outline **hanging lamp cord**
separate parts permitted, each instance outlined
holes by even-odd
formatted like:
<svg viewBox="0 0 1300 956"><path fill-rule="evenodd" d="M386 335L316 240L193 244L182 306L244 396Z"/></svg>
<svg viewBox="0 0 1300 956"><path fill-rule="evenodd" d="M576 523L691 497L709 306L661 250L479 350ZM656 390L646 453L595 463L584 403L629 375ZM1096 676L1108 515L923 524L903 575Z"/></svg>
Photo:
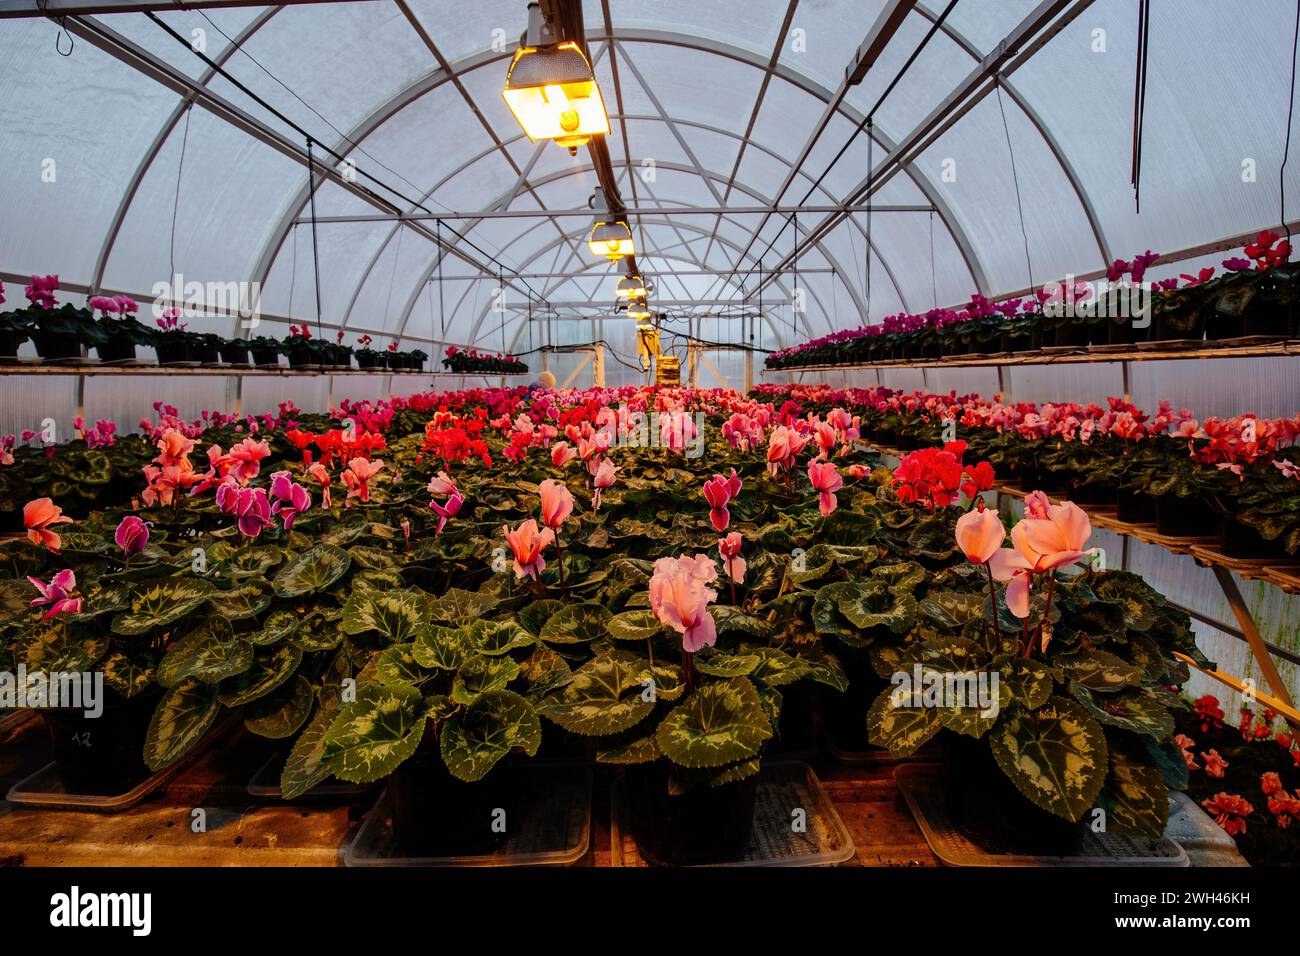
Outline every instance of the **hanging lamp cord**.
<svg viewBox="0 0 1300 956"><path fill-rule="evenodd" d="M867 206L866 214L865 287L866 298L865 305L864 327L870 324L872 284L872 205L874 165L874 147L873 120L869 114L866 124L868 149L866 202Z"/></svg>
<svg viewBox="0 0 1300 956"><path fill-rule="evenodd" d="M1292 120L1294 108L1297 65L1297 48L1300 44L1300 0L1297 0L1297 8L1293 39L1287 118L1283 154L1279 176L1280 223L1285 232L1289 247L1292 234L1286 214L1286 200L1285 171L1289 156Z"/></svg>
<svg viewBox="0 0 1300 956"><path fill-rule="evenodd" d="M1150 9L1149 0L1140 0L1138 11L1138 24L1132 145L1131 184L1134 190L1135 213L1140 214L1140 190L1148 56L1150 32Z"/></svg>
<svg viewBox="0 0 1300 956"><path fill-rule="evenodd" d="M316 317L317 339L322 338L321 311L321 299L315 193L316 180L313 148L314 144L312 138L307 138L306 142L308 157L310 212L311 235L313 260L313 274L315 290Z"/></svg>
<svg viewBox="0 0 1300 956"><path fill-rule="evenodd" d="M1026 228L1021 194L1018 182L1018 177L1013 145L1009 133L1009 129L1004 108L1002 94L1002 79L999 74L995 79L995 89L1010 160L1010 167L1012 175L1020 228L1026 261L1028 284L1028 289L1032 292L1034 288L1034 282L1032 276L1032 263Z"/></svg>

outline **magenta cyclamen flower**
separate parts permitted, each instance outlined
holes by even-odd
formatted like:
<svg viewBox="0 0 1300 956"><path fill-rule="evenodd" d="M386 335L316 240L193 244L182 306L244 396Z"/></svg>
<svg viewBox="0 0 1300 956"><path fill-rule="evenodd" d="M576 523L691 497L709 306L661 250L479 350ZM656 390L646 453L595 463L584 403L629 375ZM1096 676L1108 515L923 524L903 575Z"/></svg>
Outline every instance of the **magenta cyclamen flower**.
<svg viewBox="0 0 1300 956"><path fill-rule="evenodd" d="M114 538L116 543L122 550L125 558L129 558L143 551L149 540L149 530L147 524L137 516L129 515L122 519L115 532Z"/></svg>
<svg viewBox="0 0 1300 956"><path fill-rule="evenodd" d="M272 474L271 494L276 500L271 508L271 514L279 516L283 519L285 531L290 530L294 520L298 515L308 510L311 505L311 497L305 487L293 481L288 471L282 471Z"/></svg>
<svg viewBox="0 0 1300 956"><path fill-rule="evenodd" d="M83 598L74 595L76 580L74 572L70 569L65 569L54 576L48 584L34 577L28 577L29 582L35 586L42 596L31 601L29 606L34 607L49 604L50 608L42 619L47 620L61 613L78 613L82 610Z"/></svg>
<svg viewBox="0 0 1300 956"><path fill-rule="evenodd" d="M729 525L729 512L726 506L730 500L738 496L743 483L732 467L730 478L717 474L703 484L703 491L710 508L710 519L715 529L719 532L725 531Z"/></svg>
<svg viewBox="0 0 1300 956"><path fill-rule="evenodd" d="M263 529L271 525L271 507L264 489L242 488L232 481L227 481L218 487L216 497L218 507L225 513L236 516L240 532L248 537L257 537Z"/></svg>

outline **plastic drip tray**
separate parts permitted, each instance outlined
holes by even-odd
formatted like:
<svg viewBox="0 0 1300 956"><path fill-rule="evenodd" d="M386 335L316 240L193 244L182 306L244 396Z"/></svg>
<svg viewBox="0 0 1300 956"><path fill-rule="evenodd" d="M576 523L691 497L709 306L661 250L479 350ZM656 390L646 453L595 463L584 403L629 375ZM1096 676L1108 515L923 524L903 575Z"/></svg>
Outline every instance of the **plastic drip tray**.
<svg viewBox="0 0 1300 956"><path fill-rule="evenodd" d="M286 759L286 753L273 753L254 774L247 784L247 792L250 796L278 800L283 800L280 784L281 769ZM377 784L357 784L345 782L331 777L290 802L324 799L349 799L365 795L375 789Z"/></svg>
<svg viewBox="0 0 1300 956"><path fill-rule="evenodd" d="M734 867L747 866L758 867L832 866L850 861L856 853L853 841L812 768L801 762L781 761L761 765L756 792L753 831L748 845L738 858L718 861L703 865ZM624 780L620 776L611 787L611 866L645 866L630 830ZM806 810L806 832L794 832L791 811L796 808Z"/></svg>
<svg viewBox="0 0 1300 956"><path fill-rule="evenodd" d="M957 867L993 867L1002 866L1115 867L1138 866L1185 867L1190 866L1187 854L1181 846L1166 835L1157 840L1106 833L1095 833L1086 828L1078 854L1070 856L1038 856L978 845L967 837L951 818L948 808L944 773L941 767L918 765L901 765L894 770L894 779L932 851L945 865Z"/></svg>
<svg viewBox="0 0 1300 956"><path fill-rule="evenodd" d="M520 812L521 824L495 853L478 856L414 857L405 855L393 836L387 788L343 852L343 863L349 867L487 866L561 866L573 864L586 855L590 845L592 806L592 772L589 766L548 764L544 765L526 765L518 770L520 790L533 802Z"/></svg>
<svg viewBox="0 0 1300 956"><path fill-rule="evenodd" d="M60 778L56 763L52 762L12 786L4 799L14 806L48 809L60 809L112 813L124 811L136 806L201 757L214 742L230 730L234 723L233 718L222 722L205 736L199 743L173 764L149 776L132 789L121 794L105 795L72 793L65 789Z"/></svg>

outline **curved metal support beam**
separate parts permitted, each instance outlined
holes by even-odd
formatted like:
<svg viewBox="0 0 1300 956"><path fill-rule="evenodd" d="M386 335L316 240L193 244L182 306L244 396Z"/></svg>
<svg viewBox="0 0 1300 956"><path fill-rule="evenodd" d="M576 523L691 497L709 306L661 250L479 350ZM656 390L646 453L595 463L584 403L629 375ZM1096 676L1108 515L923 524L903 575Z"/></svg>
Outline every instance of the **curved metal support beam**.
<svg viewBox="0 0 1300 956"><path fill-rule="evenodd" d="M1084 187L1074 167L1037 111L1009 79L1001 78L1001 84L1013 101L1034 126L1055 158L1081 205L1097 244L1103 268L1114 260L1090 195ZM964 34L945 21L938 28L961 48L978 64L984 55ZM934 23L938 16L919 1L914 9L921 16Z"/></svg>
<svg viewBox="0 0 1300 956"><path fill-rule="evenodd" d="M192 94L183 98L164 123L138 164L123 194L99 249L89 286L91 296L99 291L111 252L137 191L166 142L195 101L196 95ZM258 14L213 60L219 66L224 66L243 44L267 23L283 7L269 7ZM200 77L200 84L206 86L218 72L210 67Z"/></svg>

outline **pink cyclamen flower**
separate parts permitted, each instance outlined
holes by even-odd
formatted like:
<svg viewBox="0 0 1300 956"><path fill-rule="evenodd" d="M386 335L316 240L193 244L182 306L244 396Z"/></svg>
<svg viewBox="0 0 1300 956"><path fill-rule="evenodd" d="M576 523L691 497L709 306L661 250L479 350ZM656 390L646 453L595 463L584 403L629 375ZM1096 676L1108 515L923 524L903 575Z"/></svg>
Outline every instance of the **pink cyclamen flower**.
<svg viewBox="0 0 1300 956"><path fill-rule="evenodd" d="M554 541L554 532L549 528L539 529L535 520L530 518L523 522L517 529L511 530L508 525L504 527L503 531L514 558L514 569L518 580L529 576L536 580L540 580L540 574L545 569L546 563L541 552Z"/></svg>
<svg viewBox="0 0 1300 956"><path fill-rule="evenodd" d="M996 512L982 509L969 511L957 520L955 530L956 541L969 561L975 564L986 564L1001 547L1005 538L1005 529Z"/></svg>
<svg viewBox="0 0 1300 956"><path fill-rule="evenodd" d="M572 493L560 482L554 479L546 479L540 483L538 488L541 501L541 508L543 523L549 529L559 529L573 511L574 501Z"/></svg>
<svg viewBox="0 0 1300 956"><path fill-rule="evenodd" d="M359 457L349 461L347 469L342 473L343 481L348 490L347 499L357 498L364 503L369 502L369 489L368 482L381 471L385 463L381 460L370 461Z"/></svg>
<svg viewBox="0 0 1300 956"><path fill-rule="evenodd" d="M710 507L710 519L716 531L721 532L729 527L729 511L727 507L729 501L737 497L742 487L742 482L733 467L729 478L716 474L704 483L703 490L706 500Z"/></svg>
<svg viewBox="0 0 1300 956"><path fill-rule="evenodd" d="M217 506L225 513L236 516L238 529L246 537L255 538L267 527L271 525L271 506L265 490L260 488L242 488L232 481L227 481L219 486L216 493Z"/></svg>
<svg viewBox="0 0 1300 956"><path fill-rule="evenodd" d="M237 480L241 485L245 485L259 474L260 468L260 461L271 454L270 446L265 441L259 442L251 438L246 438L229 450L228 457L233 459L229 474Z"/></svg>
<svg viewBox="0 0 1300 956"><path fill-rule="evenodd" d="M1023 619L1028 618L1030 607L1030 593L1032 580L1031 565L1016 548L1001 548L992 555L988 563L996 581L1007 583L1006 598L1008 607L1016 617Z"/></svg>
<svg viewBox="0 0 1300 956"><path fill-rule="evenodd" d="M311 498L305 487L293 481L288 471L281 471L272 474L271 494L276 500L272 506L271 513L282 517L285 531L290 530L295 518L309 509L311 505Z"/></svg>
<svg viewBox="0 0 1300 956"><path fill-rule="evenodd" d="M435 532L435 536L440 535L448 520L456 516L463 506L466 498L457 491L453 491L446 503L441 505L435 500L430 501L430 508L440 517Z"/></svg>
<svg viewBox="0 0 1300 956"><path fill-rule="evenodd" d="M1087 553L1084 549L1091 534L1091 526L1086 514L1070 501L1048 506L1046 517L1027 517L1017 524L1011 531L1012 543L1025 558L1034 572L1049 571L1078 560Z"/></svg>
<svg viewBox="0 0 1300 956"><path fill-rule="evenodd" d="M309 474L321 484L322 488L322 499L321 506L328 511L331 507L331 497L330 492L331 478L328 471L324 465L319 462L315 462L307 469Z"/></svg>
<svg viewBox="0 0 1300 956"><path fill-rule="evenodd" d="M713 561L704 554L693 557L661 558L656 561L649 587L651 607L657 619L682 635L683 649L691 654L706 646L714 646L717 638L715 622L708 609L708 604L716 600L717 591L707 586L717 578L717 571Z"/></svg>
<svg viewBox="0 0 1300 956"><path fill-rule="evenodd" d="M599 509L603 490L613 486L618 469L609 458L602 458L593 474L593 483L594 489L592 506L594 511Z"/></svg>
<svg viewBox="0 0 1300 956"><path fill-rule="evenodd" d="M61 546L61 535L49 529L52 525L72 522L71 518L63 515L61 507L54 504L49 497L31 500L24 506L23 515L28 538L32 543L42 545L52 552L58 552Z"/></svg>
<svg viewBox="0 0 1300 956"><path fill-rule="evenodd" d="M80 596L74 596L76 581L74 572L70 569L65 569L54 576L48 584L34 577L28 577L28 581L36 587L41 596L31 601L29 607L35 607L49 604L51 606L42 619L47 620L61 613L78 613L82 610L83 600Z"/></svg>
<svg viewBox="0 0 1300 956"><path fill-rule="evenodd" d="M571 447L567 442L562 441L556 443L551 446L551 458L553 466L561 468L578 456L578 452Z"/></svg>
<svg viewBox="0 0 1300 956"><path fill-rule="evenodd" d="M453 479L444 471L439 471L435 477L431 478L427 486L427 490L430 495L442 497L458 493L458 489Z"/></svg>
<svg viewBox="0 0 1300 956"><path fill-rule="evenodd" d="M808 461L808 474L813 487L819 494L819 510L823 517L828 516L837 508L837 499L835 494L843 485L843 480L839 473L837 468L832 462L813 460Z"/></svg>
<svg viewBox="0 0 1300 956"><path fill-rule="evenodd" d="M122 550L125 558L129 558L143 551L149 540L149 530L147 524L137 516L129 515L122 519L115 532L114 538L116 543Z"/></svg>
<svg viewBox="0 0 1300 956"><path fill-rule="evenodd" d="M725 570L732 581L737 584L742 584L747 567L747 563L745 559L739 556L743 538L739 532L732 532L725 537L718 539L718 548Z"/></svg>

